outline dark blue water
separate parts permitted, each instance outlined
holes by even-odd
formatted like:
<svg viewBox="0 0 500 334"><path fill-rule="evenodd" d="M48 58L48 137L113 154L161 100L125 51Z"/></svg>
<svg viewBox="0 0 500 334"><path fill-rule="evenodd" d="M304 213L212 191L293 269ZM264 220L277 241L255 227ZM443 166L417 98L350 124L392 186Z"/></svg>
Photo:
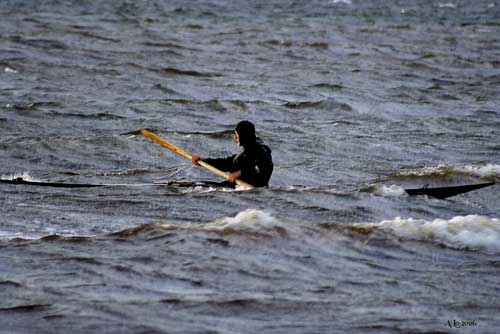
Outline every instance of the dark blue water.
<svg viewBox="0 0 500 334"><path fill-rule="evenodd" d="M500 200L498 184L444 200L406 195L403 189L491 182L500 180L499 94L500 74L500 4L495 1L230 1L18 1L0 3L0 175L5 181L19 177L33 181L121 185L92 188L54 188L0 183L0 325L5 333L348 333L495 333L499 324ZM270 188L240 191L201 186L157 186L154 182L213 180L220 178L140 136L139 129L147 128L187 151L205 156L222 156L239 151L231 136L236 123L245 118L255 123L259 136L272 148L275 167Z"/></svg>

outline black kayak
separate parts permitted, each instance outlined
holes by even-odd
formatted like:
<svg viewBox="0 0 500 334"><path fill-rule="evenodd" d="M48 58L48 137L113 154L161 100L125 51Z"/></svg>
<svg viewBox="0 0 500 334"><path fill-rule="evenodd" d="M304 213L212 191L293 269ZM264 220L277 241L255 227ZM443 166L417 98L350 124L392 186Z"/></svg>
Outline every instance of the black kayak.
<svg viewBox="0 0 500 334"><path fill-rule="evenodd" d="M409 189L404 189L410 196L417 195L425 195L439 199L443 199L478 189L490 186L496 184L495 182L491 182L487 183L476 184L456 186L438 187L429 188L427 185L421 188Z"/></svg>
<svg viewBox="0 0 500 334"><path fill-rule="evenodd" d="M82 188L105 187L133 187L162 186L185 187L194 187L198 186L211 187L233 187L226 181L219 182L213 181L198 181L180 180L163 182L130 184L103 184L81 183L48 182L24 180L23 178L16 178L14 179L0 179L0 183L19 185L38 186L64 188ZM488 183L475 184L458 186L436 187L430 187L426 186L419 188L409 189L405 189L406 193L411 196L421 195L425 195L439 199L443 199L496 184L495 182L490 182Z"/></svg>
<svg viewBox="0 0 500 334"><path fill-rule="evenodd" d="M43 186L53 187L66 188L84 188L97 187L102 185L96 184L90 184L72 183L50 182L33 181L25 180L21 177L13 179L0 179L0 183L19 185Z"/></svg>
<svg viewBox="0 0 500 334"><path fill-rule="evenodd" d="M149 183L113 184L84 183L53 182L39 181L32 181L21 178L16 178L14 179L0 179L0 183L18 185L50 187L63 188L83 188L106 187L147 187L164 186L187 187L205 186L206 187L226 187L230 186L227 182L205 181L195 181L181 180L162 182Z"/></svg>

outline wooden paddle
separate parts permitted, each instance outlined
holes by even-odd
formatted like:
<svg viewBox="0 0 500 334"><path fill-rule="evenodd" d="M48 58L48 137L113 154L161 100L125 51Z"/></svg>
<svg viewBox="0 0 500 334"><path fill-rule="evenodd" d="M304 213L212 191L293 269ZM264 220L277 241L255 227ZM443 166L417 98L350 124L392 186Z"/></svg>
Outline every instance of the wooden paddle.
<svg viewBox="0 0 500 334"><path fill-rule="evenodd" d="M192 156L186 152L174 145L151 132L145 129L141 129L140 133L145 137L158 144L169 149L170 150L190 160L192 159ZM212 172L229 180L228 174L212 166L205 162L200 160L196 163L206 168ZM235 183L247 189L252 189L253 186L243 181L236 179Z"/></svg>

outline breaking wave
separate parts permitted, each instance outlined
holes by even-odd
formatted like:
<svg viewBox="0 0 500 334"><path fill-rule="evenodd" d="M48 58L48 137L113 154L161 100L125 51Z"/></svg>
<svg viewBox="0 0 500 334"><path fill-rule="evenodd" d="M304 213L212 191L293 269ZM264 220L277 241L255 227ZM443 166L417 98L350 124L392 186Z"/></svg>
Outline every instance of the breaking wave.
<svg viewBox="0 0 500 334"><path fill-rule="evenodd" d="M489 179L500 180L500 165L492 164L488 164L481 165L469 165L462 167L455 168L457 171L468 175L476 176Z"/></svg>
<svg viewBox="0 0 500 334"><path fill-rule="evenodd" d="M409 218L405 219L398 217L393 220L387 220L377 223L367 223L353 224L353 228L370 229L378 229L404 239L424 241L429 241L445 245L452 248L463 249L480 249L490 251L500 251L500 221L495 218L490 218L478 215L469 215L467 216L457 216L449 220L443 219L437 219L430 221L421 220Z"/></svg>
<svg viewBox="0 0 500 334"><path fill-rule="evenodd" d="M436 167L426 167L419 169L403 172L398 173L394 176L407 177L441 176L441 177L453 175L461 175L475 177L492 180L500 180L500 165L489 163L482 164L459 166L457 167L444 164Z"/></svg>
<svg viewBox="0 0 500 334"><path fill-rule="evenodd" d="M21 179L25 181L34 182L39 182L40 180L34 178L28 173L30 172L15 172L17 173L5 174L1 175L0 178L2 180L12 180Z"/></svg>
<svg viewBox="0 0 500 334"><path fill-rule="evenodd" d="M500 219L477 215L457 216L448 220L439 218L430 221L418 219L397 217L392 220L386 220L376 223L357 223L349 224L325 223L317 225L294 224L280 219L269 212L257 209L248 209L231 216L226 216L204 224L197 223L173 224L158 222L146 224L113 233L109 236L121 238L136 238L148 240L153 240L161 237L174 235L178 232L199 233L212 233L223 236L243 236L250 239L275 238L284 238L301 239L307 242L314 240L319 236L326 236L325 231L335 231L343 235L348 231L360 233L364 235L371 234L378 231L395 236L404 240L411 240L434 243L457 249L476 250L491 252L500 252ZM11 239L15 238L34 239L30 237L4 233L0 232L0 239ZM54 238L61 238L65 240L74 239L75 235L52 235L41 239ZM94 235L79 238L95 237Z"/></svg>
<svg viewBox="0 0 500 334"><path fill-rule="evenodd" d="M233 217L225 217L204 225L204 229L208 231L230 232L241 232L260 233L268 231L280 232L280 234L286 233L288 227L286 227L285 223L279 220L266 211L255 209L248 209L239 213Z"/></svg>
<svg viewBox="0 0 500 334"><path fill-rule="evenodd" d="M153 230L165 230L178 231L215 233L224 235L239 234L263 237L276 237L274 236L286 237L293 229L284 222L281 221L268 212L256 209L247 209L233 216L220 218L208 223L202 224L189 223L180 225L181 224L152 223L129 229L113 234L122 237L137 236L146 235Z"/></svg>
<svg viewBox="0 0 500 334"><path fill-rule="evenodd" d="M407 193L403 187L394 184L390 186L381 184L379 185L374 185L371 191L373 194L385 197L396 197L407 196Z"/></svg>

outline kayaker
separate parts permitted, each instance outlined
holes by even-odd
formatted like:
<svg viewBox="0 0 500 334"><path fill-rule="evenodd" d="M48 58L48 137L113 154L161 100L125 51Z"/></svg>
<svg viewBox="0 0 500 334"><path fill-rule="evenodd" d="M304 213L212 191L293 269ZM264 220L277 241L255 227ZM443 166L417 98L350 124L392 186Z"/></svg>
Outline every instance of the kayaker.
<svg viewBox="0 0 500 334"><path fill-rule="evenodd" d="M192 155L192 162L196 163L201 160L223 171L230 173L228 179L231 184L234 184L237 178L256 187L264 187L268 185L273 169L273 164L271 150L260 138L256 137L254 124L249 121L244 120L237 124L234 133L234 137L237 144L243 147L242 151L238 154L222 158L206 158L196 155Z"/></svg>

